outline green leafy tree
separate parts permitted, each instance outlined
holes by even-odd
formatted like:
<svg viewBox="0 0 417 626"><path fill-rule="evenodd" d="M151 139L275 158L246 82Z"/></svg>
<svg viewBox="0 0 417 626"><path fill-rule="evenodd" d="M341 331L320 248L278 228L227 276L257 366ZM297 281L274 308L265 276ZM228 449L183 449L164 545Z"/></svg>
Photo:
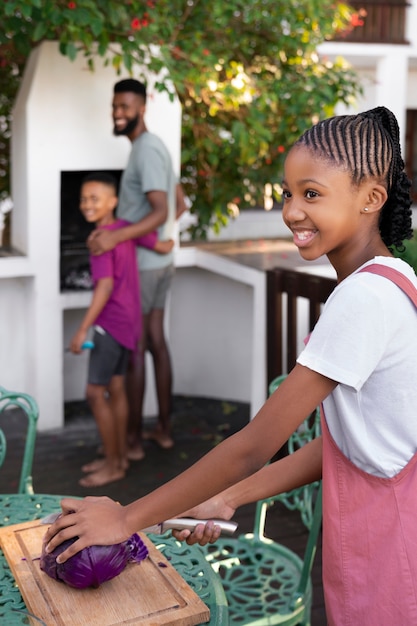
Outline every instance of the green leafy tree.
<svg viewBox="0 0 417 626"><path fill-rule="evenodd" d="M191 210L198 218L192 230L193 237L204 238L209 226L218 230L226 223L231 211L264 204L265 192L270 202L279 198L279 184L285 152L298 135L314 121L333 114L337 102L351 103L360 90L356 76L342 59L333 62L319 57L316 46L348 28L352 19L352 12L347 5L328 0L149 0L74 0L4 0L0 5L0 127L0 195L9 193L9 146L11 109L26 60L32 48L43 40L59 40L60 52L72 59L82 53L92 71L100 56L118 72L124 67L130 71L137 64L162 75L156 87L172 94L175 88L183 108L182 163L182 183L193 204Z"/></svg>

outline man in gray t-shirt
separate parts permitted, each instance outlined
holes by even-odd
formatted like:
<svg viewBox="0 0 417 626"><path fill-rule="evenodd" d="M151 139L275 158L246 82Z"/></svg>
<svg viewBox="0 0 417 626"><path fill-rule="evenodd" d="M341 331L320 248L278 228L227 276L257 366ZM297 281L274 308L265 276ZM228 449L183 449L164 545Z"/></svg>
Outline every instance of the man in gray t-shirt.
<svg viewBox="0 0 417 626"><path fill-rule="evenodd" d="M182 188L176 179L168 150L159 138L147 130L144 119L146 107L146 86L133 78L119 81L114 87L113 106L114 135L127 136L133 145L128 163L121 179L117 215L133 223L116 231L95 232L89 239L89 249L94 254L100 254L115 247L119 242L138 237L158 228L159 240L172 239L174 221L186 210ZM132 460L140 460L144 458L142 439L152 440L162 448L169 450L174 444L171 434L170 421L172 386L172 373L169 351L164 332L164 309L174 270L172 253L163 255L138 248L137 255L141 288L142 322L143 333L137 351L133 356L127 379L130 415L128 439L129 443L128 457ZM155 378L159 412L157 427L152 431L142 434L142 411L145 383L145 351L150 350L154 363Z"/></svg>
<svg viewBox="0 0 417 626"><path fill-rule="evenodd" d="M133 222L138 222L152 210L147 194L156 190L164 192L167 197L167 219L158 229L158 238L164 240L172 238L176 213L176 202L175 193L177 181L173 171L170 154L161 139L154 134L145 131L133 141L128 163L122 175L117 213L120 218ZM140 271L163 267L173 263L173 254L161 255L138 246L137 250ZM143 250L151 254L142 254Z"/></svg>

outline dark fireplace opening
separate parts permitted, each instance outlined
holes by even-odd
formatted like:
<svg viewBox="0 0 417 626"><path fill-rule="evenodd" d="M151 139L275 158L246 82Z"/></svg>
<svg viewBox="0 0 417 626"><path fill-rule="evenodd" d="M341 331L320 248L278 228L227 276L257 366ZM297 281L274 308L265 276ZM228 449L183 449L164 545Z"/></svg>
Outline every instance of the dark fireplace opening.
<svg viewBox="0 0 417 626"><path fill-rule="evenodd" d="M95 226L85 220L79 208L79 202L81 183L85 176L99 170L87 170L83 171L61 171L61 192L60 196L61 216L60 251L60 291L75 290L88 290L92 288L92 283L89 264L89 253L86 243L87 238ZM100 170L112 174L119 183L122 172L121 170Z"/></svg>

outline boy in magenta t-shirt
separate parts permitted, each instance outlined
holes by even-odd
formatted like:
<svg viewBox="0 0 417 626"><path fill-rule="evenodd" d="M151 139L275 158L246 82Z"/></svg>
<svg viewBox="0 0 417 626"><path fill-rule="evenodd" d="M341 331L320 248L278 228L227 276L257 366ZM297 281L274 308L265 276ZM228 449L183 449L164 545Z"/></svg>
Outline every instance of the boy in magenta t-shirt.
<svg viewBox="0 0 417 626"><path fill-rule="evenodd" d="M125 379L130 353L136 349L141 333L141 315L139 281L136 262L136 245L142 245L162 254L171 251L174 241L158 241L156 230L136 240L128 240L117 245L114 249L99 256L91 256L90 260L94 289L91 303L78 329L71 340L70 348L73 353L80 353L90 327L94 326L93 347L90 357L86 395L94 416L103 442L104 458L94 460L81 468L87 475L79 481L81 485L87 487L101 486L124 477L128 464L126 452L128 405L125 389ZM112 230L126 226L129 222L113 217L117 202L117 183L112 175L105 173L89 174L83 181L81 189L80 208L86 220L95 223L98 228Z"/></svg>

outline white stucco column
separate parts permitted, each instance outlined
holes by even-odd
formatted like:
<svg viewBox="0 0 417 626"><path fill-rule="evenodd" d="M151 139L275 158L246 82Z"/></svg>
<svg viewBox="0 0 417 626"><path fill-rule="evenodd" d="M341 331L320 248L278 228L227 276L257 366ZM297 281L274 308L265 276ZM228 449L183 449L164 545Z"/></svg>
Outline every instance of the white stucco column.
<svg viewBox="0 0 417 626"><path fill-rule="evenodd" d="M378 58L376 65L375 100L375 106L384 106L391 110L397 118L401 133L402 148L404 151L405 143L406 114L407 104L406 106L407 89L408 67L408 49L404 46L391 46L386 48L386 54Z"/></svg>

